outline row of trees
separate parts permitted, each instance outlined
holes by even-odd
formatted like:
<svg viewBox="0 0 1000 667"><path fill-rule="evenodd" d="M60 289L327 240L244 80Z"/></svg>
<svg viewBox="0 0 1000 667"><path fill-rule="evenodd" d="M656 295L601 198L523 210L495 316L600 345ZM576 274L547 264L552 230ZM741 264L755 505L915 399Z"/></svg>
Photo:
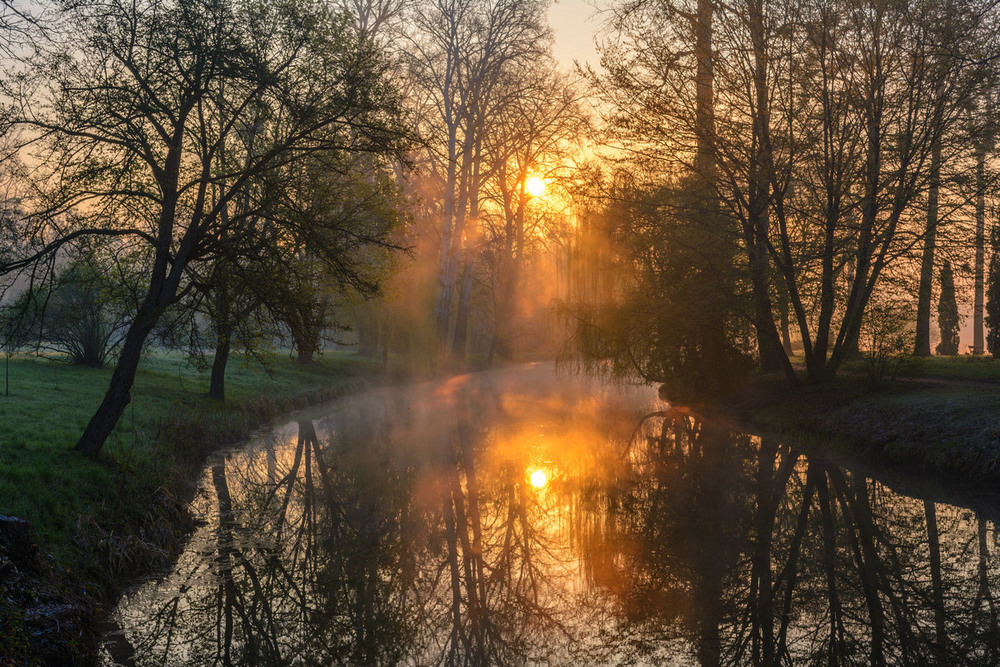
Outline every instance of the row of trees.
<svg viewBox="0 0 1000 667"><path fill-rule="evenodd" d="M0 230L0 275L5 276L4 345L7 360L24 344L67 352L75 362L98 366L112 359L116 367L107 394L76 448L97 454L126 406L142 350L152 341L189 350L211 373L210 396L224 400L226 366L233 350L258 356L281 339L292 343L301 361L311 361L331 332L355 328L361 353L386 355L390 347L462 364L469 349L488 357L510 356L527 330L537 350L549 301L563 275L569 229L565 212L571 160L588 125L578 86L555 67L544 0L369 0L332 5L311 0L145 0L139 3L97 0L61 4L38 16L19 13L18 38L6 54L6 178L11 190Z"/></svg>
<svg viewBox="0 0 1000 667"><path fill-rule="evenodd" d="M508 356L516 336L513 327L531 259L559 217L553 212L560 207L551 191L545 200L527 190L530 179L546 179L552 191L569 173L569 154L587 125L577 89L557 68L550 51L551 36L544 17L549 4L541 0L506 0L490 3L467 0L436 0L419 6L396 42L404 49L417 124L427 144L417 157L418 177L427 196L422 212L429 238L426 255L439 259L432 273L434 347L461 361L465 358L476 307L476 294L480 294L480 312L489 319L486 353L490 361L497 354Z"/></svg>
<svg viewBox="0 0 1000 667"><path fill-rule="evenodd" d="M603 62L608 75L592 77L609 109L610 128L628 151L625 170L606 187L619 203L599 216L597 234L611 241L617 251L591 254L590 266L612 266L632 275L616 284L622 297L607 309L595 293L579 290L580 339L596 356L617 358L619 368L659 379L679 376L700 387L713 384L712 368L723 358L758 358L763 369L783 370L791 382L797 381L789 359L793 334L803 349L809 382L829 379L859 347L869 312L888 303L904 306L902 326L916 326L910 349L918 355L930 354L930 322L935 268L968 266L974 253L975 331L983 331L986 197L995 179L992 167L998 22L996 4L977 0L948 2L845 0L820 5L792 0L752 0L726 4L698 2L616 3ZM945 324L942 338L953 338L954 325ZM981 332L976 334L975 351L984 350ZM954 340L945 340L940 350L952 351Z"/></svg>
<svg viewBox="0 0 1000 667"><path fill-rule="evenodd" d="M308 362L338 321L355 326L363 353L409 348L436 359L509 356L527 330L541 350L542 313L557 295L576 350L620 371L710 389L755 361L797 382L790 360L793 336L803 348L810 382L831 378L851 353L877 339L899 347L901 323L916 321L914 352L929 355L932 278L941 269L942 354L956 351L957 312L947 275L963 274L974 249L977 332L985 315L987 193L995 180L991 163L997 10L982 0L935 2L752 0L726 6L703 0L614 5L602 73L587 72L607 123L596 131L584 109L581 83L559 73L551 55L544 0L365 0L334 8L307 0L146 0L139 4L97 0L62 5L40 18L18 14L21 43L8 54L5 176L17 189L2 219L0 270L24 290L4 324L8 359L25 335L67 348L58 331L60 304L88 300L103 305L77 358L97 365L112 355L117 365L108 393L77 447L97 453L125 407L141 352L151 338L187 346L212 367L211 395L223 399L225 368L233 349L253 352L284 336ZM602 166L580 166L584 138L618 145ZM869 335L876 321L896 329ZM411 261L392 252L409 248Z"/></svg>

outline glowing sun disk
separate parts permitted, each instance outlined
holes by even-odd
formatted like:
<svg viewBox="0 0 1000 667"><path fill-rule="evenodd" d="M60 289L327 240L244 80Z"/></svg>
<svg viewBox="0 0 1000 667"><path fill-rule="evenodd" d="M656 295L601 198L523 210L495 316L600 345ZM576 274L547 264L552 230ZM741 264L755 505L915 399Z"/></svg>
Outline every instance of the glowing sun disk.
<svg viewBox="0 0 1000 667"><path fill-rule="evenodd" d="M545 181L538 177L529 177L525 183L525 189L528 194L534 197L540 197L544 195L546 190L546 186Z"/></svg>
<svg viewBox="0 0 1000 667"><path fill-rule="evenodd" d="M547 481L547 477L544 471L540 470L534 470L530 475L529 479L531 484L536 488L542 488L546 485Z"/></svg>

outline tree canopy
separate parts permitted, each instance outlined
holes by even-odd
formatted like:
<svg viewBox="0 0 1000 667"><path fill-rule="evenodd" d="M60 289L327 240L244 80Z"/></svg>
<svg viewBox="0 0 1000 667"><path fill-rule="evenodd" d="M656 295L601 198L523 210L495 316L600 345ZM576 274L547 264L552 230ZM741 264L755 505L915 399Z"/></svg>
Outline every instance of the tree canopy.
<svg viewBox="0 0 1000 667"><path fill-rule="evenodd" d="M343 156L364 154L380 160L398 160L407 134L399 122L401 107L377 48L357 38L344 20L319 3L306 1L150 0L138 3L113 1L65 3L48 29L57 38L44 43L30 57L31 70L20 83L27 97L17 120L27 141L36 188L34 214L16 221L20 245L2 267L5 272L28 268L45 259L53 263L64 246L79 238L101 237L144 256L144 292L123 344L108 394L77 446L83 451L97 453L128 401L128 393L143 343L167 308L192 289L191 270L219 258L253 260L261 245L247 241L269 233L276 248L303 244L345 284L369 285L365 264L353 261L349 241L385 243L386 237L363 225L346 230L342 219L315 208L292 184L302 179L304 159L334 170L351 162Z"/></svg>

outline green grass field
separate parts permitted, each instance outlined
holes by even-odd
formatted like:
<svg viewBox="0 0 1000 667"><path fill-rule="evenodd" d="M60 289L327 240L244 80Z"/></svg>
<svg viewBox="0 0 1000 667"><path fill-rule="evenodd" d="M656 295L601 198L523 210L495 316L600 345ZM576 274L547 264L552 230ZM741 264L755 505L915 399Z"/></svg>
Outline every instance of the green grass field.
<svg viewBox="0 0 1000 667"><path fill-rule="evenodd" d="M1000 384L1000 360L990 355L960 355L956 356L934 356L921 358L903 357L898 360L903 363L892 363L893 373L901 378L914 377L994 383ZM849 360L843 365L841 374L863 374L867 372L868 361L863 355ZM801 369L805 369L805 358L800 354L791 358L792 364Z"/></svg>
<svg viewBox="0 0 1000 667"><path fill-rule="evenodd" d="M972 381L1000 383L1000 360L988 355L962 355L953 357L935 356L922 359L910 369L906 369L901 373L902 377L913 376Z"/></svg>
<svg viewBox="0 0 1000 667"><path fill-rule="evenodd" d="M105 393L112 370L76 367L59 360L40 358L13 358L10 363L10 396L2 396L3 365L0 361L0 513L29 519L41 549L53 555L59 567L75 567L92 555L84 553L73 540L96 524L110 532L130 522L141 521L152 494L178 475L177 451L184 451L187 458L199 458L196 448L207 449L212 443L186 441L217 433L220 439L284 410L346 386L356 378L381 375L381 365L350 353L326 353L314 366L303 366L280 354L274 360L271 376L259 365L241 363L241 357L231 359L227 373L227 403L220 404L207 398L208 372L197 372L180 353L155 352L145 357L137 375L131 401L114 434L97 460L76 453L72 448ZM185 423L202 425L195 438L186 437Z"/></svg>

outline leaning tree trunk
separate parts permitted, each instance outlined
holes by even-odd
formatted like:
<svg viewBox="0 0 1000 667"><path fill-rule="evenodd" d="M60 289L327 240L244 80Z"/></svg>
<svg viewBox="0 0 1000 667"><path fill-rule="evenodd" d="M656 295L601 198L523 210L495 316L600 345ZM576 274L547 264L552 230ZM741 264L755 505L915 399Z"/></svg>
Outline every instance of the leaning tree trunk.
<svg viewBox="0 0 1000 667"><path fill-rule="evenodd" d="M112 432L131 399L131 390L146 339L152 330L163 308L156 306L152 297L148 297L136 319L128 331L108 389L103 400L74 448L90 456L98 455L105 442Z"/></svg>
<svg viewBox="0 0 1000 667"><path fill-rule="evenodd" d="M184 267L190 260L193 246L190 237L183 240L179 250L173 257L173 265L169 264L169 253L161 248L157 250L151 280L146 294L127 333L107 391L104 398L75 446L76 450L91 456L97 456L112 432L131 399L131 391L145 342L163 313L176 296ZM172 221L176 209L173 201L166 201L161 221L161 227L166 226L164 221Z"/></svg>

